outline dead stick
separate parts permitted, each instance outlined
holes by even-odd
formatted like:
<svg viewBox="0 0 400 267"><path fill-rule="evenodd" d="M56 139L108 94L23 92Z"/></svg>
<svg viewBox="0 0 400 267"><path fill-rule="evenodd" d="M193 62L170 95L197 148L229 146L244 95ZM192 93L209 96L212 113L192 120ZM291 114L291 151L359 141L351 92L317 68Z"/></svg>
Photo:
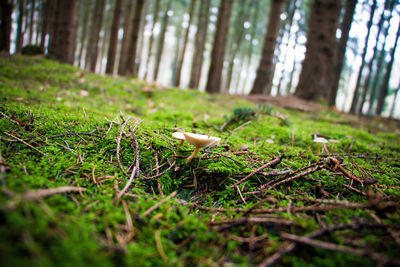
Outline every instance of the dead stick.
<svg viewBox="0 0 400 267"><path fill-rule="evenodd" d="M327 211L343 209L360 209L369 207L369 205L365 204L354 203L350 203L346 205L332 205L316 206L316 205L301 207L292 207L290 212L297 212L318 211ZM249 211L249 209L235 208L237 209L217 208L213 208L195 205L192 205L200 210L215 212L245 212L252 213L256 214L269 213L283 212L287 212L287 207L272 208L266 209L252 209Z"/></svg>
<svg viewBox="0 0 400 267"><path fill-rule="evenodd" d="M159 207L164 204L169 200L175 196L176 196L177 192L178 191L174 191L173 193L168 196L164 199L159 202L147 210L143 213L143 217L149 216L148 215Z"/></svg>
<svg viewBox="0 0 400 267"><path fill-rule="evenodd" d="M317 240L313 240L307 237L302 237L283 232L279 235L285 239L299 243L305 244L310 246L317 247L333 251L336 251L359 256L367 256L374 260L383 264L391 263L396 265L400 265L400 261L395 259L390 258L385 255L368 250L359 249L350 247Z"/></svg>
<svg viewBox="0 0 400 267"><path fill-rule="evenodd" d="M61 187L46 189L41 189L33 191L30 191L22 195L21 198L27 200L33 201L38 200L42 198L51 196L56 194L74 192L79 192L86 191L86 188L81 187L65 186L61 186Z"/></svg>
<svg viewBox="0 0 400 267"><path fill-rule="evenodd" d="M339 162L336 158L330 158L330 159L334 164L333 168L332 169L333 171L337 168L346 176L351 179L355 180L359 182L363 185L363 180L352 174L347 171Z"/></svg>
<svg viewBox="0 0 400 267"><path fill-rule="evenodd" d="M348 229L350 228L357 229L360 227L369 227L373 228L380 227L385 227L385 224L376 224L365 222L358 222L355 224L351 223L347 224L341 224L328 227L319 229L305 236L307 238L315 238L324 235L324 234L340 230ZM282 246L275 252L269 257L260 264L259 263L259 267L266 267L271 266L275 263L282 257L287 254L293 251L296 247L296 243L291 241L286 241L284 245Z"/></svg>
<svg viewBox="0 0 400 267"><path fill-rule="evenodd" d="M257 169L252 172L248 175L239 181L235 183L236 184L230 186L230 188L233 188L237 186L247 180L251 177L257 173L270 166L273 166L279 164L284 156L283 153L282 155L263 165Z"/></svg>
<svg viewBox="0 0 400 267"><path fill-rule="evenodd" d="M318 166L314 168L305 172L300 173L292 177L290 177L286 179L271 185L264 190L267 190L272 189L280 185L293 181L293 180L301 178L305 176L313 173L321 169L321 166Z"/></svg>
<svg viewBox="0 0 400 267"><path fill-rule="evenodd" d="M292 172L286 174L282 176L268 182L260 187L260 190L262 190L266 188L272 184L277 182L286 178L294 175L300 172L305 170L316 166L322 164L322 162L317 162L319 163L314 163L303 167Z"/></svg>
<svg viewBox="0 0 400 267"><path fill-rule="evenodd" d="M26 145L34 150L47 157L48 157L50 156L45 153L39 150L31 145L25 141L11 134L5 132L3 133L10 137Z"/></svg>

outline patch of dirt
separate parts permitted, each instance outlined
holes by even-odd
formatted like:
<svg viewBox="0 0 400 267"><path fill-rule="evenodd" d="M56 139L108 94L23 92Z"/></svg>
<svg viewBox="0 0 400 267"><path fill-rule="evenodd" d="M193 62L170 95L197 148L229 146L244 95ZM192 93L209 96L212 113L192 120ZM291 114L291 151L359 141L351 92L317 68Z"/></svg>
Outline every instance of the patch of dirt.
<svg viewBox="0 0 400 267"><path fill-rule="evenodd" d="M282 107L287 109L296 110L307 112L320 111L318 110L326 109L326 107L314 102L301 99L297 97L292 95L282 96L277 96L257 95L248 95L243 97L250 101L254 102L258 104L267 104Z"/></svg>

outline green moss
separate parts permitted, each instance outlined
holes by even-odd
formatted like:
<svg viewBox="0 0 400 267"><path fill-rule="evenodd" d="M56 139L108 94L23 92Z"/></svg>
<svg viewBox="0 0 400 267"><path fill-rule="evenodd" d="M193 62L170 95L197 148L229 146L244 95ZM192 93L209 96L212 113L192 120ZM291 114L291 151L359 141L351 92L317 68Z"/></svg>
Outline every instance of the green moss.
<svg viewBox="0 0 400 267"><path fill-rule="evenodd" d="M376 178L383 187L352 185L363 192L382 194L399 202L400 166L398 162L400 151L399 136L391 122L374 128L375 121L361 125L355 120L327 110L321 110L317 115L274 107L232 124L225 131L220 132L221 125L237 110L261 110L253 104L235 96L217 95L211 96L197 91L153 86L137 80L96 75L40 57L15 57L0 60L0 111L13 119L18 119L19 126L2 116L0 120L1 153L8 170L2 173L1 186L4 191L10 190L17 195L28 191L69 185L85 187L86 191L81 194L58 194L35 202L0 194L0 255L2 263L9 266L47 266L170 265L209 265L220 263L244 266L257 264L276 251L284 243L278 234L282 231L305 236L323 224L331 225L372 219L366 210L338 210L322 212L276 212L275 217L292 220L298 225L289 227L273 224L241 225L233 227L228 231L212 232L208 223L216 220L241 218L243 213L232 212L224 213L201 211L190 205L194 203L210 207L227 208L252 208L300 207L311 204L309 200L318 198L367 203L367 198L343 187L349 180L326 169L266 191L264 202L245 194L278 177L266 175L271 171L293 171L326 158L318 145L313 142L312 135L317 133L339 140L339 144L327 143L328 152L343 160L343 166L352 173L363 178ZM140 151L140 175L129 190L130 196L124 196L113 204L117 188L121 191L128 178L118 166L116 158L116 141L122 127L109 121L121 122L120 111L134 123L140 121L135 131ZM302 246L297 250L284 257L279 264L299 266L370 265L374 263L369 259ZM385 231L366 228L359 233L352 229L323 237L325 241L352 246L345 237L352 234L360 247L370 244L378 252L395 258L399 248ZM202 150L197 158L186 164L185 160L194 150L187 142L177 151L178 141L170 137L176 128L222 137L221 147ZM122 135L120 157L124 171L132 163L136 153L131 146L132 137ZM253 176L236 188L230 186L274 158L285 154L281 163ZM267 239L251 248L248 243L234 240L229 234L247 238L253 235L267 235ZM399 223L399 210L389 212L378 211L385 223ZM176 190L177 196L147 215L142 214ZM167 259L163 259L156 245L156 231L160 231L160 242ZM76 135L48 138L60 134L90 132L101 137ZM20 137L43 153L11 138L6 133ZM290 125L273 116L277 112L289 116ZM241 154L237 150L249 149ZM131 216L127 223L127 210ZM330 197L321 195L324 190ZM178 155L175 161L173 150ZM132 229L127 229L131 220Z"/></svg>

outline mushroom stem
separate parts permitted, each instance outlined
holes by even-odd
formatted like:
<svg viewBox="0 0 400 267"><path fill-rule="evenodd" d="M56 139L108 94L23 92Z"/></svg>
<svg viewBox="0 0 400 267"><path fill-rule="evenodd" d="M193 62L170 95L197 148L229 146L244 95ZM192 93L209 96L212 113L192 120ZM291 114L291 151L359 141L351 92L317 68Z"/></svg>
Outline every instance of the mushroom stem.
<svg viewBox="0 0 400 267"><path fill-rule="evenodd" d="M192 154L187 158L186 162L189 162L197 155L201 148L199 147L195 147L195 148Z"/></svg>
<svg viewBox="0 0 400 267"><path fill-rule="evenodd" d="M184 140L181 140L180 144L177 146L177 149L180 149L184 142Z"/></svg>

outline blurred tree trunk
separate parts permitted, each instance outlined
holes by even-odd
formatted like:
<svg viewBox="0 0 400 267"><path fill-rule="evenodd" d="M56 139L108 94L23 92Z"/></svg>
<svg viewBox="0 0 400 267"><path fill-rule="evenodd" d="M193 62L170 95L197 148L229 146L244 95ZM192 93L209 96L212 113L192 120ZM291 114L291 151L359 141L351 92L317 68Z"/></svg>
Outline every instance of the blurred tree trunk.
<svg viewBox="0 0 400 267"><path fill-rule="evenodd" d="M339 85L340 78L343 67L344 62L347 43L352 22L357 2L357 0L346 0L345 9L345 13L340 27L341 31L341 37L337 45L336 50L336 55L334 64L334 76L333 81L331 85L330 90L328 97L328 106L335 106L336 98Z"/></svg>
<svg viewBox="0 0 400 267"><path fill-rule="evenodd" d="M42 0L38 2L37 14L36 31L35 39L34 41L35 45L39 45L40 33L41 35L42 28L41 30L43 17L44 5L44 0Z"/></svg>
<svg viewBox="0 0 400 267"><path fill-rule="evenodd" d="M244 35L244 23L246 19L248 14L249 6L253 5L253 3L249 3L245 0L240 4L244 4L242 8L240 8L238 16L236 21L234 24L234 33L232 39L232 41L229 58L229 63L226 75L226 83L224 87L222 88L224 93L229 93L230 89L233 72L236 56L240 48Z"/></svg>
<svg viewBox="0 0 400 267"><path fill-rule="evenodd" d="M200 80L202 67L203 63L203 56L207 37L209 18L210 0L201 0L200 8L199 10L197 32L196 31L194 51L192 62L189 87L190 88L194 89L199 87Z"/></svg>
<svg viewBox="0 0 400 267"><path fill-rule="evenodd" d="M43 20L42 21L41 32L41 36L40 45L43 49L44 50L46 46L46 36L49 32L50 16L54 3L53 1L49 0L45 0L45 3L43 3L43 11L42 16Z"/></svg>
<svg viewBox="0 0 400 267"><path fill-rule="evenodd" d="M145 37L144 34L146 23L146 17L149 12L150 4L150 2L149 1L145 1L144 6L144 13L141 20L139 34L138 47L137 52L136 73L139 74L139 71L142 64L142 56L143 52L144 42Z"/></svg>
<svg viewBox="0 0 400 267"><path fill-rule="evenodd" d="M400 23L399 23L396 36L395 42L393 47L391 51L391 59L389 63L386 68L386 71L384 79L382 85L380 89L378 100L375 113L377 115L382 115L382 112L384 107L385 99L388 93L390 77L393 65L395 58L395 54L398 41L400 33ZM396 95L397 97L397 92Z"/></svg>
<svg viewBox="0 0 400 267"><path fill-rule="evenodd" d="M272 0L271 5L269 19L265 36L262 53L261 61L260 61L256 76L251 93L252 94L266 94L270 95L273 76L273 63L274 53L280 26L280 16L283 10L284 4L284 0Z"/></svg>
<svg viewBox="0 0 400 267"><path fill-rule="evenodd" d="M82 65L82 60L83 50L85 46L86 39L89 21L89 14L91 7L92 1L90 0L86 0L83 4L83 16L82 21L83 19L82 26L80 42L80 47L78 55L78 66L81 67Z"/></svg>
<svg viewBox="0 0 400 267"><path fill-rule="evenodd" d="M316 100L322 96L327 99L329 89L333 81L334 62L335 54L336 35L341 9L341 2L336 0L314 0L311 9L309 24L307 35L306 53L295 95L301 98L309 100Z"/></svg>
<svg viewBox="0 0 400 267"><path fill-rule="evenodd" d="M30 44L34 43L32 41L33 37L33 33L34 19L35 8L36 2L35 0L31 0L30 10L29 17L29 36L28 43Z"/></svg>
<svg viewBox="0 0 400 267"><path fill-rule="evenodd" d="M137 76L136 71L136 56L140 26L141 18L143 11L144 4L144 0L137 0L136 5L135 13L132 24L131 38L130 38L128 50L128 55L126 68L126 72L125 74L135 77Z"/></svg>
<svg viewBox="0 0 400 267"><path fill-rule="evenodd" d="M0 51L6 51L8 54L10 50L10 37L12 22L12 11L13 7L11 2L8 0L1 0L0 5L1 14L0 21Z"/></svg>
<svg viewBox="0 0 400 267"><path fill-rule="evenodd" d="M232 11L233 0L221 0L220 3L215 35L214 36L214 41L211 56L211 61L209 70L206 88L206 92L211 93L221 93L221 85L223 65L225 55L228 33L229 33L230 19Z"/></svg>
<svg viewBox="0 0 400 267"><path fill-rule="evenodd" d="M287 58L289 45L289 41L292 34L293 18L295 13L297 9L297 0L293 0L290 8L288 14L288 18L287 25L289 25L289 28L287 32L288 36L288 39L285 46L285 49L283 61L283 66L285 63ZM285 68L283 67L281 71L280 76L279 82L277 88L277 95L281 95L282 94L281 89L283 81L283 79L285 75Z"/></svg>
<svg viewBox="0 0 400 267"><path fill-rule="evenodd" d="M367 25L368 30L367 35L365 39L364 48L362 56L362 62L358 73L357 80L355 88L353 95L351 107L349 112L353 114L356 112L358 100L359 100L359 91L361 83L362 75L365 64L365 58L367 53L369 37L371 32L371 28L373 24L373 19L376 7L377 7L377 2L378 1L374 0L370 12L370 17L369 21Z"/></svg>
<svg viewBox="0 0 400 267"><path fill-rule="evenodd" d="M168 12L170 9L172 4L172 0L169 0L165 11L162 23L160 34L160 36L158 40L158 44L155 61L155 65L153 75L153 80L156 81L158 77L161 60L163 51L165 36L166 31L168 24L168 18L169 20Z"/></svg>
<svg viewBox="0 0 400 267"><path fill-rule="evenodd" d="M244 94L248 80L250 67L252 66L253 45L253 41L255 37L258 20L259 14L259 1L255 1L255 7L254 14L251 26L250 40L249 41L247 55L246 59L247 73L246 77L245 77L241 91L242 94Z"/></svg>
<svg viewBox="0 0 400 267"><path fill-rule="evenodd" d="M102 28L101 32L103 32L103 36L100 39L100 50L98 62L100 63L98 69L99 73L103 73L104 69L107 65L103 64L103 60L106 56L108 49L109 41L111 33L112 18L113 14L112 9L114 0L107 0L106 4L105 11Z"/></svg>
<svg viewBox="0 0 400 267"><path fill-rule="evenodd" d="M73 43L72 48L73 60L73 64L75 64L77 59L76 56L77 47L78 43L78 35L80 26L81 8L82 10L83 1L81 0L77 0L77 4L75 15L73 35Z"/></svg>
<svg viewBox="0 0 400 267"><path fill-rule="evenodd" d="M74 25L74 20L76 9L77 0L58 0L57 3L55 12L56 18L54 26L54 33L51 50L49 48L49 54L55 57L55 59L63 63L73 64L73 54L72 47L73 49Z"/></svg>
<svg viewBox="0 0 400 267"><path fill-rule="evenodd" d="M111 29L111 34L109 42L109 46L107 58L106 73L108 74L112 74L114 70L116 54L118 41L118 35L120 23L120 16L121 18L123 0L116 0L115 6L114 8L113 19Z"/></svg>
<svg viewBox="0 0 400 267"><path fill-rule="evenodd" d="M388 54L385 49L390 26L390 22L388 24L384 26L383 39L382 48L380 52L379 51L379 56L377 60L377 64L375 74L372 85L370 90L371 90L369 98L369 103L368 114L373 114L375 109L374 104L375 106L375 101L377 100L378 94L377 96L378 87L381 86L382 77L382 73L386 55ZM393 8L392 8L388 17L387 20L389 22L391 21L393 12Z"/></svg>
<svg viewBox="0 0 400 267"><path fill-rule="evenodd" d="M19 53L21 51L23 44L23 34L22 30L24 13L24 0L18 0L18 10L17 29L16 38L15 53Z"/></svg>
<svg viewBox="0 0 400 267"><path fill-rule="evenodd" d="M148 47L148 51L146 61L146 66L144 78L147 80L148 78L150 67L150 63L153 51L154 34L154 30L156 25L158 21L160 5L161 0L155 0L153 14L153 19L152 24L150 37Z"/></svg>
<svg viewBox="0 0 400 267"><path fill-rule="evenodd" d="M296 72L296 57L293 57L293 68L291 72L290 73L289 80L286 87L286 91L290 94L292 93L292 89L294 77L294 73ZM295 51L298 44L298 40L300 31L297 31L295 34L295 43L293 49Z"/></svg>
<svg viewBox="0 0 400 267"><path fill-rule="evenodd" d="M398 87L394 92L394 97L391 107L389 115L389 118L393 118L394 114L394 111L396 106L398 94L400 90L400 86L398 86Z"/></svg>
<svg viewBox="0 0 400 267"><path fill-rule="evenodd" d="M92 15L92 23L90 29L89 37L86 51L86 55L85 68L90 71L95 72L98 55L99 45L99 36L103 20L103 16L105 7L105 0L96 0L94 4L94 9Z"/></svg>
<svg viewBox="0 0 400 267"><path fill-rule="evenodd" d="M133 0L128 0L125 13L124 20L123 37L121 46L119 62L118 69L118 74L123 76L126 72L126 65L128 52L129 42L131 34L132 27L131 23L131 19L133 14L134 7L134 3Z"/></svg>
<svg viewBox="0 0 400 267"><path fill-rule="evenodd" d="M182 42L181 40L183 39L182 34L183 27L182 25L182 21L180 20L179 19L178 24L175 28L175 37L176 43L175 47L174 60L173 60L171 65L172 71L171 84L174 86L176 86L176 82L177 72L179 57L181 49ZM184 16L185 15L181 16L184 17Z"/></svg>
<svg viewBox="0 0 400 267"><path fill-rule="evenodd" d="M386 0L385 3L385 8L382 13L381 16L380 20L378 24L378 30L377 34L376 41L373 48L373 55L369 62L367 66L367 76L363 86L360 100L358 106L357 110L357 114L361 115L364 106L372 75L372 71L373 65L377 56L378 48L378 43L385 19L385 14L386 8L390 0Z"/></svg>
<svg viewBox="0 0 400 267"><path fill-rule="evenodd" d="M184 61L185 54L188 40L190 28L191 25L193 20L193 15L196 4L196 0L191 0L190 4L189 17L188 27L187 27L184 38L183 46L179 60L177 71L177 75L176 80L174 84L175 86L180 87L181 79L181 74Z"/></svg>

